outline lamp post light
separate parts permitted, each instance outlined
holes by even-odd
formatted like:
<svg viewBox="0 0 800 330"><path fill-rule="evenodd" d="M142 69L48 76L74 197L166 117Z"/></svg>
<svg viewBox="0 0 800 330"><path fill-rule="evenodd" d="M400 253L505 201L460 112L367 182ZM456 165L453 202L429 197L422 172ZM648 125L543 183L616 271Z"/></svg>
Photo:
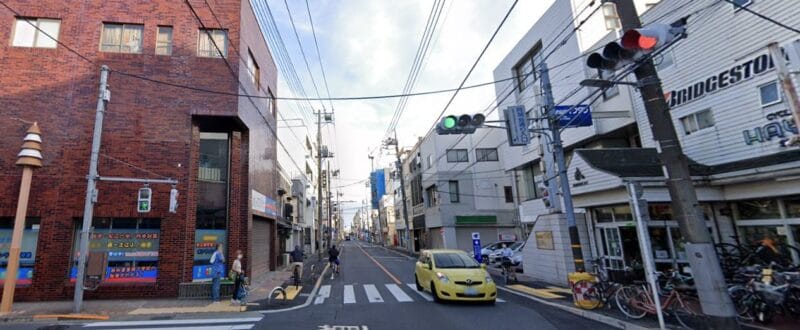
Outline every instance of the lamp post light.
<svg viewBox="0 0 800 330"><path fill-rule="evenodd" d="M0 314L10 313L13 302L14 293L19 269L19 263L21 246L25 224L28 203L33 171L34 168L42 167L42 142L40 130L36 122L28 129L22 148L18 155L18 159L16 165L23 167L23 170L17 207L12 235L11 245L9 251L8 261L4 284L3 288L2 301L0 301Z"/></svg>

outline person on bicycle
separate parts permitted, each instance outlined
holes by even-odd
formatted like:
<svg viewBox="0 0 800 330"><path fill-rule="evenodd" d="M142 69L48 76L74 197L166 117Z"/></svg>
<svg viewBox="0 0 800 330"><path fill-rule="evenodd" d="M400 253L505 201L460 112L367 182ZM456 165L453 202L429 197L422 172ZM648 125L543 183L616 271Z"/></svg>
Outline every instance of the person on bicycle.
<svg viewBox="0 0 800 330"><path fill-rule="evenodd" d="M340 252L336 247L335 245L332 245L330 249L328 251L329 258L329 262L330 264L332 269L334 269L336 273L339 273L339 269L338 267L340 262L338 257L339 257Z"/></svg>
<svg viewBox="0 0 800 330"><path fill-rule="evenodd" d="M304 254L302 250L299 245L296 245L294 249L290 254L291 261L291 265L293 269L296 268L298 269L298 277L302 279L303 267L303 262Z"/></svg>
<svg viewBox="0 0 800 330"><path fill-rule="evenodd" d="M513 256L513 251L505 244L503 244L503 245L500 256L501 256L501 262L504 272L511 269L512 263L511 259Z"/></svg>

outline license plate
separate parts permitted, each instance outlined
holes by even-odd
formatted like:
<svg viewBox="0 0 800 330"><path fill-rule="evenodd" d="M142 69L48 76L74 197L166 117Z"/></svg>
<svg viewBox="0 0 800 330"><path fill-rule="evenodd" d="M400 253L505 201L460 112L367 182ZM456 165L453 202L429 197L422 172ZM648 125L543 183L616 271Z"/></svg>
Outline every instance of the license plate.
<svg viewBox="0 0 800 330"><path fill-rule="evenodd" d="M473 288L466 288L464 292L465 295L470 296L477 296L478 294L477 289Z"/></svg>

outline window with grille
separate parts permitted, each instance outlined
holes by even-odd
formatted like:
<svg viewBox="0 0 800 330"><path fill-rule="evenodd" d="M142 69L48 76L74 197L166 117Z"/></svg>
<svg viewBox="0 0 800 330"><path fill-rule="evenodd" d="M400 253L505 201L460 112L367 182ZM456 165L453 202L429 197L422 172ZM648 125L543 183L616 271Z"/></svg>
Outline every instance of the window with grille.
<svg viewBox="0 0 800 330"><path fill-rule="evenodd" d="M199 29L198 56L203 57L223 57L227 56L227 31L220 29Z"/></svg>

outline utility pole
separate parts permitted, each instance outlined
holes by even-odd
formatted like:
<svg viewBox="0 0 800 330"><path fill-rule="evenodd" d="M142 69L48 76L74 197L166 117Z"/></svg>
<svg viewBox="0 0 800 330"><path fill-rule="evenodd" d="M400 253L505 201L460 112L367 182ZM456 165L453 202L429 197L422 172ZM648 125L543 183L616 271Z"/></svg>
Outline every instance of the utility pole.
<svg viewBox="0 0 800 330"><path fill-rule="evenodd" d="M412 250L410 240L409 213L407 209L406 200L406 192L405 188L404 179L403 165L401 160L401 156L399 146L399 141L397 137L397 133L395 129L394 134L394 140L396 156L396 160L399 173L402 203L402 209L404 222L405 226L404 239L406 247L410 253Z"/></svg>
<svg viewBox="0 0 800 330"><path fill-rule="evenodd" d="M322 119L322 112L317 110L317 145L318 179L317 183L318 189L317 200L318 212L317 223L316 244L318 245L321 241L322 217L323 213L322 204L322 179L323 181L322 172L322 135L321 131ZM321 255L322 251L319 245L317 248L317 252Z"/></svg>
<svg viewBox="0 0 800 330"><path fill-rule="evenodd" d="M583 254L576 222L567 169L561 137L558 117L554 113L555 106L549 76L549 71L547 66L544 62L539 65L540 71L541 86L544 99L545 113L549 121L548 124L551 134L553 148L553 152L558 172L564 204L564 210L567 220L570 241L573 257L574 267L577 272L581 272L585 271ZM554 183L550 183L551 187L556 185ZM555 177L551 177L550 180L555 179Z"/></svg>
<svg viewBox="0 0 800 330"><path fill-rule="evenodd" d="M779 82L786 97L786 103L792 113L796 126L800 125L800 99L793 83L791 73L787 65L786 60L777 43L773 42L768 45L768 47L771 57L774 61ZM800 135L793 135L784 144L787 146L797 145L800 141ZM787 52L794 57L790 52L797 51L795 41L793 43L787 46Z"/></svg>
<svg viewBox="0 0 800 330"><path fill-rule="evenodd" d="M331 182L330 178L332 176L330 164L330 161L327 161L327 180L326 184L327 188L328 210L328 219L327 246L329 247L331 246L333 233L332 220L333 215L332 211L332 207L331 186L330 188Z"/></svg>
<svg viewBox="0 0 800 330"><path fill-rule="evenodd" d="M726 288L725 282L711 236L703 219L689 170L688 161L683 153L655 67L651 58L645 58L633 72L640 83L640 89L647 115L657 147L659 158L665 170L666 180L672 202L673 212L679 225L681 233L687 243L685 248L704 314L708 317L708 326L712 329L739 329L733 304ZM612 0L616 5L622 28L628 30L642 27L633 0Z"/></svg>
<svg viewBox="0 0 800 330"><path fill-rule="evenodd" d="M101 66L99 93L97 103L94 130L90 156L89 173L87 177L87 187L82 225L80 236L78 268L74 294L74 300L73 313L80 313L82 309L84 285L87 258L89 251L89 236L91 229L93 214L93 207L96 201L97 196L96 185L99 175L97 170L103 123L106 102L110 101L110 92L107 88L107 83L109 68L105 65Z"/></svg>

